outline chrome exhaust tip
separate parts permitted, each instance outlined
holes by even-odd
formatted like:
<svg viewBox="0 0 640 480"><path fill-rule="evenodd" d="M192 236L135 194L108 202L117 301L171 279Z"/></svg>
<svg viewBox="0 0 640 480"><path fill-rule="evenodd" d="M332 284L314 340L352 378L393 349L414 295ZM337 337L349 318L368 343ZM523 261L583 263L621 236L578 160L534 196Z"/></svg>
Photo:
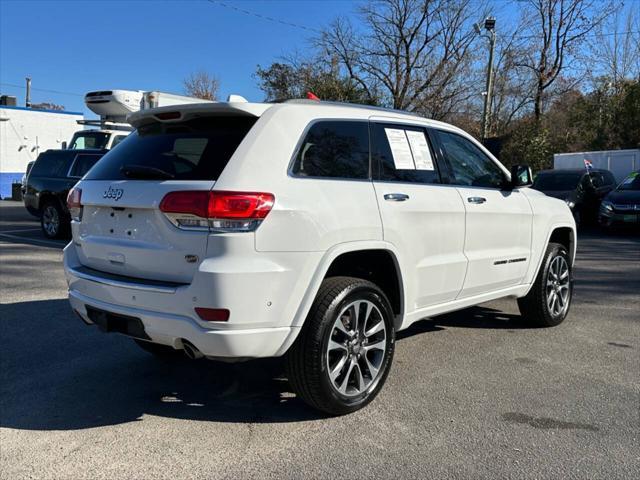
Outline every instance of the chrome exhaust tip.
<svg viewBox="0 0 640 480"><path fill-rule="evenodd" d="M200 359L204 357L204 356L193 344L188 341L183 339L182 341L183 347L185 354L189 359L194 360Z"/></svg>

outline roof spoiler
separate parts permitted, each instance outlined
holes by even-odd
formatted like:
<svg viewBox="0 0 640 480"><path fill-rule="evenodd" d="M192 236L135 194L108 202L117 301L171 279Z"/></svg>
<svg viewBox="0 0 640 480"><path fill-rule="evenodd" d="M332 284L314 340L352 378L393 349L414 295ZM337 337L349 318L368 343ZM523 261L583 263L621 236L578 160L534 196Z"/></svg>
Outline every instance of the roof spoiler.
<svg viewBox="0 0 640 480"><path fill-rule="evenodd" d="M138 111L128 116L127 121L134 127L138 127L145 124L159 121L172 122L184 121L191 118L211 116L242 116L259 117L273 105L269 104L241 102L237 101L230 103L225 102L176 105L156 108Z"/></svg>

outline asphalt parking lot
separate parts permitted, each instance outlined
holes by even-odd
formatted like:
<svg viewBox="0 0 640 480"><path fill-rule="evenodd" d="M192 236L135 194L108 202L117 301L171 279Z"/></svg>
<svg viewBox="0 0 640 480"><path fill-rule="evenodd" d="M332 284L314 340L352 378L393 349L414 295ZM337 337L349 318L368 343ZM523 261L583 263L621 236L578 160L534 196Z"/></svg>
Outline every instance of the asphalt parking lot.
<svg viewBox="0 0 640 480"><path fill-rule="evenodd" d="M84 325L70 312L61 263L63 242L43 239L36 221L16 202L0 202L0 479L37 478L361 478L637 478L640 467L640 235L627 233L606 236L594 231L579 236L575 295L569 318L556 329L532 329L520 323L515 300L504 300L426 320L399 334L393 368L382 394L365 410L340 418L326 418L313 412L290 392L276 360L230 365L204 361L169 363L159 362L122 336L104 335Z"/></svg>

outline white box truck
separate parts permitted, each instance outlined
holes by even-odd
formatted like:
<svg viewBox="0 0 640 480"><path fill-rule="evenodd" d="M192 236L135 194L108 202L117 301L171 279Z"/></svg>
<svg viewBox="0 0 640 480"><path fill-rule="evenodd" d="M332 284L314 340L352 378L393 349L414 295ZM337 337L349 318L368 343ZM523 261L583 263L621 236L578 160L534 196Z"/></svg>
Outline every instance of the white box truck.
<svg viewBox="0 0 640 480"><path fill-rule="evenodd" d="M210 101L197 98L156 91L107 90L89 92L85 96L85 105L101 118L94 120L81 120L78 124L95 128L75 132L68 146L69 149L110 149L114 147L128 135L134 129L125 121L128 115L142 109L193 103L205 103Z"/></svg>
<svg viewBox="0 0 640 480"><path fill-rule="evenodd" d="M630 172L640 170L640 149L628 149L624 150L616 150L554 154L554 169L572 169L577 168L581 169L585 168L585 160L591 161L592 167L598 169L605 169L611 171L615 177L617 182L621 182Z"/></svg>

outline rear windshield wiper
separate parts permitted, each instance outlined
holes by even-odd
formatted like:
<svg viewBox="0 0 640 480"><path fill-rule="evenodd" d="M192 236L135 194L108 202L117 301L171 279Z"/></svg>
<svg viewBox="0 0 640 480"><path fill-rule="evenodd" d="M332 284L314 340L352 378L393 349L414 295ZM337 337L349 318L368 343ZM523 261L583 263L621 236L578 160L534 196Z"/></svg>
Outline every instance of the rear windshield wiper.
<svg viewBox="0 0 640 480"><path fill-rule="evenodd" d="M128 178L135 179L172 179L176 177L174 175L161 169L154 167L142 165L123 165L120 169L121 173Z"/></svg>

